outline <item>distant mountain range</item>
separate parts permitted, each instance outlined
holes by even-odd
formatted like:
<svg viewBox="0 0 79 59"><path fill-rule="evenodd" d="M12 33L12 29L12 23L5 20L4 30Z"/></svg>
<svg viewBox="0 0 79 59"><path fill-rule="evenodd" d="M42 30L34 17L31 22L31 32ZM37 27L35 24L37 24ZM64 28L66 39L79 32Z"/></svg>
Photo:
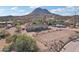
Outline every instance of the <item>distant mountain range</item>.
<svg viewBox="0 0 79 59"><path fill-rule="evenodd" d="M0 20L7 20L5 21L10 20L25 20L26 22L35 20L39 19L43 19L44 20L48 18L54 18L54 20L65 20L74 19L75 21L75 16L63 16L55 14L50 12L46 9L38 8L37 8L30 13L30 14L22 16L2 16L1 15ZM76 15L76 18L79 22L79 15Z"/></svg>

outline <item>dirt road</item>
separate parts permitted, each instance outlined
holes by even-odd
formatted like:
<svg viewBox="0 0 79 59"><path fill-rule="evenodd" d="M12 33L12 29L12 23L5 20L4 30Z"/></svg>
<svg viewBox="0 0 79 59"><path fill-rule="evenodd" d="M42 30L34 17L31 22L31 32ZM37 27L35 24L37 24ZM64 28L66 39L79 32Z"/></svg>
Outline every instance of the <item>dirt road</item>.
<svg viewBox="0 0 79 59"><path fill-rule="evenodd" d="M61 50L61 52L79 52L79 39L78 39L74 41L72 41L65 46L64 49Z"/></svg>

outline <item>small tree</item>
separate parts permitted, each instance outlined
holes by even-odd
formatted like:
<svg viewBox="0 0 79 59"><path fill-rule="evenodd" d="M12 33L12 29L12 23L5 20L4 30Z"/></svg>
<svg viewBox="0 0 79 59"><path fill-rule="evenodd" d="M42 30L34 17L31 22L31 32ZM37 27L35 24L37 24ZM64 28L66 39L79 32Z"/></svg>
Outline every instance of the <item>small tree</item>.
<svg viewBox="0 0 79 59"><path fill-rule="evenodd" d="M17 22L16 23L16 27L15 25L16 29L16 32L20 33L21 31L21 23Z"/></svg>

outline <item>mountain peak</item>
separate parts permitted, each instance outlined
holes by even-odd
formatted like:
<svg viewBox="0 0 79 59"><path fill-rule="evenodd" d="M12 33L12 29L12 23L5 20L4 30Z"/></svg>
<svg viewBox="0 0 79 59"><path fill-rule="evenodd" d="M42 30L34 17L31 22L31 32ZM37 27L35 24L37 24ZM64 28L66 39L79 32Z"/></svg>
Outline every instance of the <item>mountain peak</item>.
<svg viewBox="0 0 79 59"><path fill-rule="evenodd" d="M33 10L31 14L51 14L47 9L43 9L39 7L40 8L36 8L34 11Z"/></svg>

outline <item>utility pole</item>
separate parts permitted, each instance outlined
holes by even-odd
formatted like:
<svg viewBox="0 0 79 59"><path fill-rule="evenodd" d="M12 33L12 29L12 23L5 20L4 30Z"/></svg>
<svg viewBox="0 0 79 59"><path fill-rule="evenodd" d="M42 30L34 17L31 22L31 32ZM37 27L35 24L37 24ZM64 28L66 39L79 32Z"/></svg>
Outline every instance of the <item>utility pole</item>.
<svg viewBox="0 0 79 59"><path fill-rule="evenodd" d="M75 15L74 16L74 29L76 26L76 20L77 22L76 17L76 5L74 8Z"/></svg>
<svg viewBox="0 0 79 59"><path fill-rule="evenodd" d="M76 6L74 6L74 14L72 18L73 22L73 28L77 27L76 26Z"/></svg>

